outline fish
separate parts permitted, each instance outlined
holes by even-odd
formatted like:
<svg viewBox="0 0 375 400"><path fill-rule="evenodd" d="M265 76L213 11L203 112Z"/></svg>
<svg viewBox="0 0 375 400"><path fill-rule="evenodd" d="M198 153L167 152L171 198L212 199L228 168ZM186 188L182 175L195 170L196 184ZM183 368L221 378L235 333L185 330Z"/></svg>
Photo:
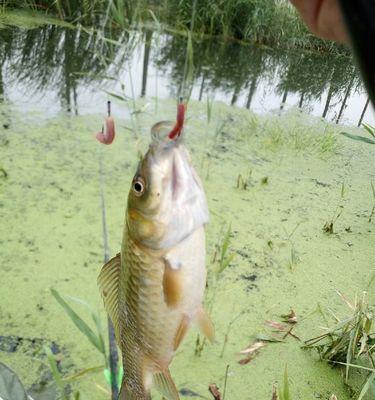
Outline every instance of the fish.
<svg viewBox="0 0 375 400"><path fill-rule="evenodd" d="M185 104L178 104L176 124L170 121L157 122L151 129L151 143L147 152L140 161L130 187L125 215L121 251L103 266L98 278L98 283L105 307L113 323L117 344L121 350L124 372L119 400L149 400L152 386L167 400L179 400L179 393L168 369L175 354L191 325L196 324L203 334L212 342L214 338L214 325L202 306L206 282L205 251L205 227L209 219L207 202L201 181L191 162L189 153L183 141Z"/></svg>

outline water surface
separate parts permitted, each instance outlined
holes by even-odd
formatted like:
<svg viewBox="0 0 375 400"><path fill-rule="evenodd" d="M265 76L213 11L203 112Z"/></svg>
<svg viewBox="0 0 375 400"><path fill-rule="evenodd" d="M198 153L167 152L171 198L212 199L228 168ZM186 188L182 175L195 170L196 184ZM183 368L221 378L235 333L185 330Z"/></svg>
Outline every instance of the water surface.
<svg viewBox="0 0 375 400"><path fill-rule="evenodd" d="M203 102L220 100L228 104L247 108L259 113L298 107L314 115L325 117L329 121L356 124L361 120L375 124L373 108L367 104L367 97L360 78L349 56L305 52L301 50L271 49L253 45L204 39L194 41L191 54L185 37L168 35L150 31L125 33L107 32L103 34L89 34L85 31L46 26L38 29L27 30L9 29L0 31L0 63L1 67L0 94L15 108L32 111L47 116L55 115L61 110L82 114L103 111L103 104L110 91L134 99L144 95L150 98L175 98L181 91L181 86L187 81L184 93L191 93L192 98ZM111 41L103 39L103 35L109 35Z"/></svg>

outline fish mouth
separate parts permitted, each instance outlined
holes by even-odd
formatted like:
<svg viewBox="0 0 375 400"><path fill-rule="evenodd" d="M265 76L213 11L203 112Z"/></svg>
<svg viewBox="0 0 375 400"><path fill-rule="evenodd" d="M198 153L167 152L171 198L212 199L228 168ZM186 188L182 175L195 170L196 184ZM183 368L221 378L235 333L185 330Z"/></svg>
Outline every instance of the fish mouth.
<svg viewBox="0 0 375 400"><path fill-rule="evenodd" d="M153 125L151 129L151 136L152 140L151 147L157 150L163 149L167 148L176 143L178 143L183 131L184 125L185 115L186 109L186 105L180 101L177 106L177 111L176 122L170 121L161 121Z"/></svg>

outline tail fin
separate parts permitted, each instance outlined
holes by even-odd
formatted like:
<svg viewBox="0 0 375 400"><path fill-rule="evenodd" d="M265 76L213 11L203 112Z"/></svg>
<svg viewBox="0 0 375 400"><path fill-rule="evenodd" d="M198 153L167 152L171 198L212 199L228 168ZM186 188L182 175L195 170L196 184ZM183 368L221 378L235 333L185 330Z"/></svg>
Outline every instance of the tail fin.
<svg viewBox="0 0 375 400"><path fill-rule="evenodd" d="M164 370L166 371L159 372L154 374L153 379L153 383L155 387L159 392L162 396L166 398L166 400L180 400L179 395L176 387L171 376L169 369Z"/></svg>
<svg viewBox="0 0 375 400"><path fill-rule="evenodd" d="M125 379L123 379L120 392L119 395L118 400L151 400L151 397L149 393L144 391L145 390L135 388L133 389L129 388L127 384L126 386Z"/></svg>

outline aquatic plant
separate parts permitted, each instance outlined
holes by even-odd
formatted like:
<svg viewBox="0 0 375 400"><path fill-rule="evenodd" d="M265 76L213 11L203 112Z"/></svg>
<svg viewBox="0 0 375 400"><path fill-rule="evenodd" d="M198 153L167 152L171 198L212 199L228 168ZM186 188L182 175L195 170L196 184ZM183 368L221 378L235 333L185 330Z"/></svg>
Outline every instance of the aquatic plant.
<svg viewBox="0 0 375 400"><path fill-rule="evenodd" d="M194 23L194 31L201 34L218 35L237 38L272 45L282 43L291 46L304 46L318 48L331 49L336 46L311 37L307 29L301 21L295 11L288 2L271 0L263 1L257 0L239 1L241 0L219 1L206 0L197 2L170 0L165 2L156 10L161 20L173 19L177 28L183 29L190 28ZM196 11L192 20L192 12L196 2Z"/></svg>
<svg viewBox="0 0 375 400"><path fill-rule="evenodd" d="M237 181L236 188L242 190L247 190L248 188L251 184L252 169L249 169L247 173L246 173L243 178L242 174L239 174L237 178Z"/></svg>
<svg viewBox="0 0 375 400"><path fill-rule="evenodd" d="M334 126L323 121L319 123L315 120L313 121L310 116L301 113L298 109L290 109L281 116L264 119L259 118L259 122L254 133L263 138L264 147L268 150L276 152L281 148L286 148L294 150L298 152L308 151L317 156L325 159L331 156L340 149L337 139L337 134Z"/></svg>
<svg viewBox="0 0 375 400"><path fill-rule="evenodd" d="M293 271L299 262L300 260L297 253L294 241L293 242L293 237L300 225L307 221L304 219L297 223L290 233L288 232L284 226L283 225L283 229L286 235L286 240L289 244L290 248L290 259L288 263L288 268L292 271Z"/></svg>
<svg viewBox="0 0 375 400"><path fill-rule="evenodd" d="M375 213L375 187L373 182L371 182L371 186L373 198L374 203L371 211L369 216L369 220L367 221L372 222L372 219Z"/></svg>
<svg viewBox="0 0 375 400"><path fill-rule="evenodd" d="M374 318L373 311L367 301L366 292L364 292L360 298L355 298L354 302L350 302L343 294L337 292L340 297L350 310L350 314L341 319L332 313L332 315L336 322L335 326L325 328L326 332L316 337L306 340L304 348L314 349L318 351L321 359L335 365L341 365L345 367L345 383L348 383L350 372L354 369L358 369L366 374L364 382L358 396L358 400L363 399L366 393L375 388L375 341Z"/></svg>
<svg viewBox="0 0 375 400"><path fill-rule="evenodd" d="M19 9L43 12L47 16L53 15L63 20L78 21L86 25L96 25L100 24L110 26L114 25L123 28L133 27L141 24L159 21L170 29L186 32L188 30L197 34L219 35L226 37L232 37L253 42L279 46L283 44L289 47L300 47L317 49L327 51L338 51L345 52L344 48L334 43L321 40L310 34L292 6L287 1L269 0L250 0L246 1L236 0L214 2L213 0L191 1L168 0L161 2L155 2L148 0L127 1L123 0L96 0L90 1L64 0L3 0L0 10Z"/></svg>
<svg viewBox="0 0 375 400"><path fill-rule="evenodd" d="M287 369L287 365L286 365L284 370L283 381L283 385L277 391L277 385L275 384L273 385L272 390L272 395L271 400L292 400L292 397L290 391L288 374Z"/></svg>
<svg viewBox="0 0 375 400"><path fill-rule="evenodd" d="M229 224L224 234L221 233L217 242L214 247L213 255L210 262L210 266L208 269L207 287L205 297L206 295L207 310L209 315L212 315L212 312L216 296L217 287L220 276L231 263L235 259L236 253L230 251L230 248L232 232L231 224ZM206 344L206 337L201 338L198 333L195 345L195 350L194 352L196 356L200 356ZM229 334L231 323L227 332ZM222 353L225 351L222 348ZM234 323L235 319L231 322ZM224 349L225 347L225 341L224 343Z"/></svg>
<svg viewBox="0 0 375 400"><path fill-rule="evenodd" d="M86 368L66 378L61 378L53 365L53 356L46 349L46 351L53 375L57 384L60 389L64 386L64 382L76 379L90 373L102 370L105 378L108 384L111 385L114 378L116 380L116 384L120 385L122 379L123 371L121 367L118 371L118 375L112 378L104 338L104 334L99 315L93 311L91 307L84 301L80 299L72 297L69 297L69 299L84 306L91 313L91 318L94 323L96 328L96 332L85 322L83 318L78 315L73 309L56 290L51 288L51 292L55 299L61 305L65 312L73 323L89 341L99 352L103 357L104 365L91 367Z"/></svg>
<svg viewBox="0 0 375 400"><path fill-rule="evenodd" d="M44 348L47 358L52 374L54 380L59 390L60 394L60 399L63 400L68 400L67 389L65 385L62 380L62 377L59 370L58 371L57 362L54 355L49 347Z"/></svg>
<svg viewBox="0 0 375 400"><path fill-rule="evenodd" d="M226 391L228 376L229 369L229 365L227 365L225 374L224 381L223 393L222 394L218 386L214 383L212 383L208 386L208 390L215 400L225 400Z"/></svg>
<svg viewBox="0 0 375 400"><path fill-rule="evenodd" d="M375 144L375 127L370 125L371 124L362 123L362 125L367 133L373 138L369 138L364 136L353 134L346 132L340 132L340 134L349 138L353 140L360 141L370 144Z"/></svg>
<svg viewBox="0 0 375 400"><path fill-rule="evenodd" d="M341 192L340 201L338 205L337 205L333 214L330 220L326 221L323 227L323 231L328 234L330 234L330 235L334 233L334 225L338 219L339 219L342 214L344 208L343 201L345 193L345 187L344 183L342 183L341 188Z"/></svg>
<svg viewBox="0 0 375 400"><path fill-rule="evenodd" d="M278 394L279 392L279 399L282 400L292 400L292 397L290 392L289 381L288 375L287 366L285 366L284 373L283 382L283 386L279 389Z"/></svg>

